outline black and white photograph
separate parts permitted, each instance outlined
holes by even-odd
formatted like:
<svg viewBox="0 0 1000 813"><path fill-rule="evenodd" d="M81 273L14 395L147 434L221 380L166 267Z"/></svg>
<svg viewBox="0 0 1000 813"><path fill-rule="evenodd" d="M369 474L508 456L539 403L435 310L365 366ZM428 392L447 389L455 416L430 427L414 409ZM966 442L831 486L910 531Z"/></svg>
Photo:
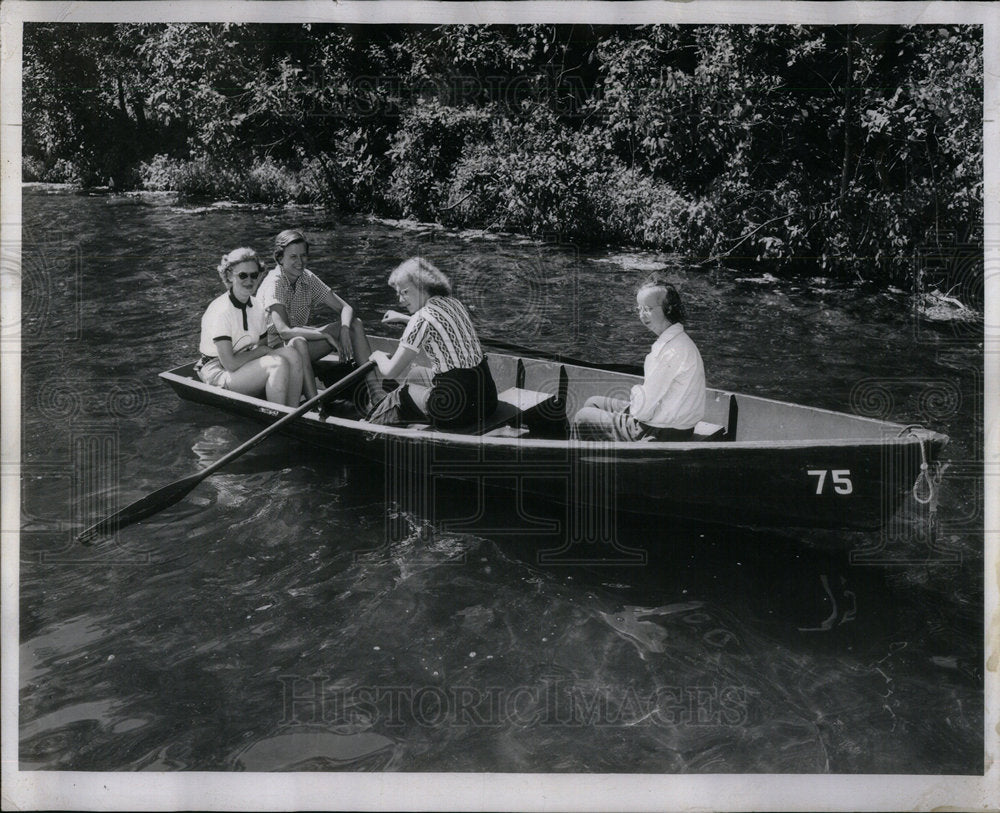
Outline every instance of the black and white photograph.
<svg viewBox="0 0 1000 813"><path fill-rule="evenodd" d="M1000 360L999 11L988 3L204 2L11 2L1 8L0 221L3 593L3 809L810 810L1000 810L997 623Z"/></svg>

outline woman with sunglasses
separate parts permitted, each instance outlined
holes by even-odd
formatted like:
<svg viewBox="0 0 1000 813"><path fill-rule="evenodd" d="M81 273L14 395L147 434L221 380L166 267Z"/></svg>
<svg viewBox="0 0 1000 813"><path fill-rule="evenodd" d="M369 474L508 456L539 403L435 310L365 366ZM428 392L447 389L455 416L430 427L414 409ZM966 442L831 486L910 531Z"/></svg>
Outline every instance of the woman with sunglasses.
<svg viewBox="0 0 1000 813"><path fill-rule="evenodd" d="M201 320L200 350L202 357L194 369L204 383L252 396L266 395L267 400L293 407L300 403L305 380L315 387L308 351L305 340L294 340L284 347L272 349L260 340L266 333L266 315L261 305L253 300L263 269L257 254L251 248L237 248L224 256L218 267L218 274L228 291L211 302Z"/></svg>

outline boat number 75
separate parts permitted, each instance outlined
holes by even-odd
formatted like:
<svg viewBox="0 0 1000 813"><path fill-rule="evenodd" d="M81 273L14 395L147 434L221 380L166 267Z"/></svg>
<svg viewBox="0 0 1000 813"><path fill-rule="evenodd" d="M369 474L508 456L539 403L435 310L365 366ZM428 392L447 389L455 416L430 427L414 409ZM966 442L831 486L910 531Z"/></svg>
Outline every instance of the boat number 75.
<svg viewBox="0 0 1000 813"><path fill-rule="evenodd" d="M851 494L853 490L850 470L815 470L808 470L807 474L817 478L816 489L815 493L819 495L823 493L828 474L830 475L833 489L837 494L845 495Z"/></svg>

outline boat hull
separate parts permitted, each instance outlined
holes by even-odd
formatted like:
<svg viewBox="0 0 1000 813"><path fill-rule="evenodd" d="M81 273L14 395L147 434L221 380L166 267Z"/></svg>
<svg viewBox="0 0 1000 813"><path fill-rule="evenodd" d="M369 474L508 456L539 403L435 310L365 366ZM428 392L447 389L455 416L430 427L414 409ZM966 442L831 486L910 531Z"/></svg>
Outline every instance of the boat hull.
<svg viewBox="0 0 1000 813"><path fill-rule="evenodd" d="M478 484L481 498L498 489L518 494L517 506L530 499L566 505L577 536L599 538L619 514L637 514L665 522L672 518L745 526L834 528L872 530L886 524L912 492L924 461L934 462L948 438L921 428L911 431L900 425L740 395L743 440L670 443L609 443L569 441L550 438L475 436L416 428L374 426L360 421L309 413L284 427L286 434L334 455L366 459L384 470L387 499L405 505L430 499L456 481ZM289 410L274 404L205 385L194 376L191 364L160 374L182 398L267 424ZM858 437L825 437L754 438L766 432L754 424L767 421L768 413L786 435L846 431ZM591 370L561 364L572 382L608 381ZM709 401L721 421L726 393L711 391ZM490 358L495 377L505 375L507 359ZM625 386L635 377L608 372L616 386ZM576 401L586 396L587 386L577 386Z"/></svg>

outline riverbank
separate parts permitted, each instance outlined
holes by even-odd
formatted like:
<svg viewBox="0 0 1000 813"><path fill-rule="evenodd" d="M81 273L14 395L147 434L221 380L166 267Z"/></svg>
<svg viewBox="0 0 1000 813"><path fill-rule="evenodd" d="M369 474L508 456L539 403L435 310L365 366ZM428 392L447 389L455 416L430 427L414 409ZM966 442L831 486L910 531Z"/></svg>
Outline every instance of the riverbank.
<svg viewBox="0 0 1000 813"><path fill-rule="evenodd" d="M636 245L604 245L602 257L590 261L603 263L640 274L697 264L714 274L722 274L738 281L765 285L787 279L805 283L818 292L831 289L866 285L894 296L907 294L908 306L914 315L929 322L972 324L983 319L981 302L982 278L970 272L969 263L957 264L956 259L966 260L975 247L952 246L952 267L936 268L936 275L928 279L929 285L916 274L918 288L908 290L859 278L847 280L803 268L797 275L767 262L724 265L718 260L712 262ZM344 214L321 203L283 202L278 206L297 217L330 214L340 223L357 225L369 223L385 226L428 243L444 239L471 242L504 242L529 246L567 246L557 235L538 236L510 231L456 227L437 222L363 214ZM157 206L175 206L188 212L237 211L274 211L277 205L264 202L249 202L188 195L179 190L139 190L117 191L108 186L86 187L78 184L24 181L22 187L35 193L47 194L101 196ZM773 276L772 270L781 271L781 277ZM597 248L585 246L591 255Z"/></svg>

